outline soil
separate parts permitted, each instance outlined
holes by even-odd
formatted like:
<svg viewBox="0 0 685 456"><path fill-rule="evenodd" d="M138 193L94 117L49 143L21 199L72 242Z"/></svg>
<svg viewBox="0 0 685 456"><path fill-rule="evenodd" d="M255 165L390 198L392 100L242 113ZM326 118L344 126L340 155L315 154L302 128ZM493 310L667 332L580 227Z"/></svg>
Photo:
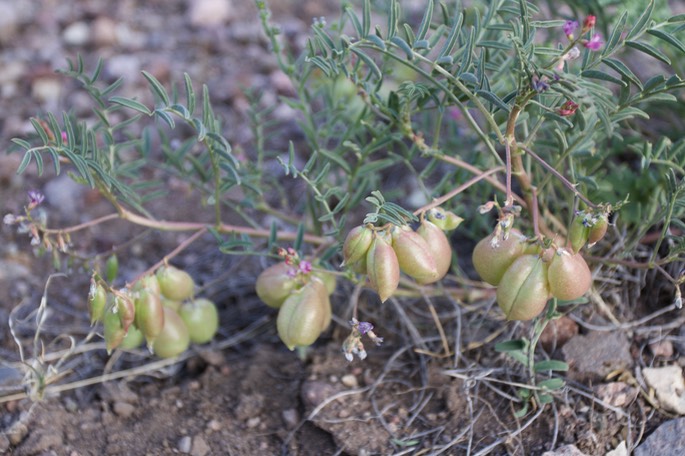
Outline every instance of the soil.
<svg viewBox="0 0 685 456"><path fill-rule="evenodd" d="M571 443L587 455L604 454L625 440L633 448L666 417L636 392L640 386L633 376L636 366L677 361L678 352L644 348L658 338L656 333L634 331L608 348L622 351L630 361L609 373L576 372L552 405L517 415L524 403L517 394L526 380L520 365L493 349L495 342L530 333L526 324L505 325L493 307L492 296L464 304L451 297L427 303L422 300L392 300L380 307L372 293L361 292L359 309L367 320L374 322L385 341L380 347L367 344L368 359L346 362L340 346L349 332L351 286L341 283L334 294L335 324L309 351L300 355L285 348L275 333L275 311L260 303L253 290L255 273L265 266L263 261L219 254L212 236L206 236L173 260L195 277L203 293L219 305L222 326L214 343L192 347L178 362L161 362L144 350L118 351L107 357L101 337L90 330L86 306L89 278L87 267L66 268L67 276L54 276L50 256L33 256L28 237L3 223L0 250L0 446L0 455L247 455L498 454L537 455ZM194 16L191 0L86 0L70 5L52 0L15 2L0 0L4 18L0 20L0 133L6 148L10 138L31 132L29 117L49 111L84 113L89 108L76 84L52 71L80 53L91 68L99 57L105 58L105 79L125 78L121 93L150 100L140 69L152 72L164 83L181 80L183 72L208 86L235 150L254 148L247 122L249 106L243 87L260 92L262 106L275 106L274 119L285 126L274 142L298 131L278 97L291 90L270 53L253 2L233 0L224 12L217 2L196 2L216 7L208 16ZM52 226L70 226L109 213L112 209L104 199L48 169L40 177L32 165L23 175L15 175L21 155L0 154L1 214L21 213L29 189L38 188L48 196L44 206ZM184 240L187 235L151 233L119 221L89 229L74 240L74 251L106 254L116 245L122 265L122 281L130 280ZM273 17L292 46L301 48L313 18L338 15L338 1L273 1ZM551 358L562 359L561 344L590 328L583 321L606 325L602 312L577 311L576 320L561 319L541 344ZM170 180L171 197L153 211L161 219L198 220L197 206L181 183ZM48 312L35 346L36 310L45 294ZM595 386L625 384L623 403ZM620 319L636 318L656 308L621 310ZM32 368L50 381L47 387L30 383ZM446 354L439 332L444 330L446 343L458 352ZM437 313L443 325L437 326L432 313ZM65 352L73 341L77 352Z"/></svg>

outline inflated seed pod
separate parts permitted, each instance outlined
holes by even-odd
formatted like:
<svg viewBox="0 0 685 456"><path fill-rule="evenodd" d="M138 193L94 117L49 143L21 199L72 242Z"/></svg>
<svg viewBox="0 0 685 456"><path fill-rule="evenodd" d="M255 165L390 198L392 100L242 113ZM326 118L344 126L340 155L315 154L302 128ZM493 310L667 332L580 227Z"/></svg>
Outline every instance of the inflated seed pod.
<svg viewBox="0 0 685 456"><path fill-rule="evenodd" d="M588 237L587 241L589 246L593 245L604 237L607 231L608 227L608 218L606 214L600 214L589 229Z"/></svg>
<svg viewBox="0 0 685 456"><path fill-rule="evenodd" d="M343 245L343 252L344 264L349 265L356 263L366 256L371 244L373 237L373 230L365 226L357 226L348 233Z"/></svg>
<svg viewBox="0 0 685 456"><path fill-rule="evenodd" d="M114 297L114 306L116 306L116 310L124 330L127 331L130 325L134 322L135 316L135 305L133 299L127 294L127 290L123 290L122 292Z"/></svg>
<svg viewBox="0 0 685 456"><path fill-rule="evenodd" d="M162 293L168 298L174 300L182 301L189 298L193 295L195 284L193 278L187 272L172 266L162 266L157 271L156 276Z"/></svg>
<svg viewBox="0 0 685 456"><path fill-rule="evenodd" d="M127 349L133 349L137 348L141 346L144 340L144 334L134 325L130 325L125 336L121 342L118 348Z"/></svg>
<svg viewBox="0 0 685 456"><path fill-rule="evenodd" d="M160 295L161 293L161 289L157 277L153 274L149 274L136 281L132 287L132 291L138 291L144 289L148 290L155 294Z"/></svg>
<svg viewBox="0 0 685 456"><path fill-rule="evenodd" d="M337 280L335 275L329 272L316 270L313 274L323 282L329 295L334 294L337 284Z"/></svg>
<svg viewBox="0 0 685 456"><path fill-rule="evenodd" d="M589 236L590 228L588 227L583 213L579 213L574 219L569 227L567 244L572 249L573 253L578 253L583 246L587 243Z"/></svg>
<svg viewBox="0 0 685 456"><path fill-rule="evenodd" d="M112 305L104 312L103 318L104 336L106 344L107 353L109 354L121 344L127 333L127 331L123 326L116 306Z"/></svg>
<svg viewBox="0 0 685 456"><path fill-rule="evenodd" d="M417 230L417 234L426 241L429 251L435 262L437 268L438 280L443 278L447 273L451 265L452 257L452 249L448 239L443 230L428 220L423 220L421 224Z"/></svg>
<svg viewBox="0 0 685 456"><path fill-rule="evenodd" d="M152 351L158 356L162 358L168 358L177 356L184 352L189 346L190 342L190 338L188 330L185 324L179 315L172 309L164 307L164 326L161 332L155 339L152 346Z"/></svg>
<svg viewBox="0 0 685 456"><path fill-rule="evenodd" d="M267 305L274 308L279 308L287 298L296 286L296 282L293 277L288 273L291 267L284 262L280 262L267 268L259 274L255 286L256 292L259 298Z"/></svg>
<svg viewBox="0 0 685 456"><path fill-rule="evenodd" d="M392 228L392 247L397 257L401 271L413 278L419 283L423 284L432 283L440 279L436 262L430 249L427 243L419 234L415 232L408 226L396 226Z"/></svg>
<svg viewBox="0 0 685 456"><path fill-rule="evenodd" d="M164 310L160 295L153 292L147 289L142 289L136 292L135 302L135 326L144 334L149 346L162 330L164 326Z"/></svg>
<svg viewBox="0 0 685 456"><path fill-rule="evenodd" d="M108 283L112 283L117 277L119 269L119 263L116 254L112 254L107 260L105 264L105 277Z"/></svg>
<svg viewBox="0 0 685 456"><path fill-rule="evenodd" d="M88 304L91 320L91 325L102 320L107 302L107 293L103 286L95 282L95 280L91 280L91 284L88 297Z"/></svg>
<svg viewBox="0 0 685 456"><path fill-rule="evenodd" d="M327 318L331 318L329 312L330 304L325 286L319 279L312 277L301 289L293 291L280 308L277 319L277 328L279 336L285 345L291 350L298 346L309 346L318 338L324 327L327 327Z"/></svg>
<svg viewBox="0 0 685 456"><path fill-rule="evenodd" d="M397 256L391 245L391 241L386 233L376 233L371 246L368 252L366 261L367 271L370 287L379 294L382 303L384 302L395 292L399 285L400 275L400 267Z"/></svg>
<svg viewBox="0 0 685 456"><path fill-rule="evenodd" d="M588 266L583 257L579 254L574 254L563 248L558 248L549 265L548 274L548 281L550 293L558 299L565 300L571 300L579 298L588 291L592 284L592 275Z"/></svg>
<svg viewBox="0 0 685 456"><path fill-rule="evenodd" d="M505 272L498 286L496 296L497 302L508 320L529 320L542 313L550 295L547 277L547 265L539 256L531 255L523 255L516 259Z"/></svg>
<svg viewBox="0 0 685 456"><path fill-rule="evenodd" d="M519 231L512 229L509 234L509 237L505 240L496 238L494 232L477 243L472 255L472 260L474 267L482 280L492 285L498 285L505 272L514 261L523 254L526 247L525 238Z"/></svg>
<svg viewBox="0 0 685 456"><path fill-rule="evenodd" d="M217 333L219 326L219 316L217 308L214 302L205 298L200 298L193 301L184 303L180 309L179 314L188 329L191 342L198 344L203 344L209 342Z"/></svg>

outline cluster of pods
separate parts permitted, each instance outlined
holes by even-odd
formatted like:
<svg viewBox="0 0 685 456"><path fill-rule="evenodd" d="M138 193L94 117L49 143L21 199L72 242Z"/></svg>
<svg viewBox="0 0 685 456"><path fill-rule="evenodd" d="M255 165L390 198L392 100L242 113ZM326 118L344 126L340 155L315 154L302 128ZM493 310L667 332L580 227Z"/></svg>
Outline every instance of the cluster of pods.
<svg viewBox="0 0 685 456"><path fill-rule="evenodd" d="M477 244L472 255L473 265L482 280L497 287L496 300L508 320L531 320L543 311L548 300L552 297L562 300L571 300L579 298L588 291L592 283L592 274L585 260L578 252L586 244L593 244L603 237L607 230L608 223L606 214L580 213L576 217L569 230L567 247L542 247L538 242L531 242L517 230L496 230Z"/></svg>
<svg viewBox="0 0 685 456"><path fill-rule="evenodd" d="M336 285L335 276L322 270L312 270L311 265L307 260L300 260L293 250L286 254L286 259L267 268L258 276L256 283L256 292L260 299L268 306L279 309L277 320L277 329L279 336L285 345L291 350L299 346L310 346L331 323L332 314L330 295L334 292Z"/></svg>
<svg viewBox="0 0 685 456"><path fill-rule="evenodd" d="M436 282L444 277L450 268L452 257L452 248L443 230L453 230L461 221L460 217L436 207L428 212L415 232L409 225L391 225L378 228L371 225L358 226L350 231L343 245L344 264L359 274L366 274L369 286L378 294L383 303L398 289L401 271L411 277L419 284L428 284Z"/></svg>
<svg viewBox="0 0 685 456"><path fill-rule="evenodd" d="M120 290L107 290L103 284L94 278L91 283L88 300L92 324L102 321L104 329L104 336L108 353L117 347L128 349L140 347L145 339L151 352L162 358L174 357L184 352L189 346L191 342L200 344L209 342L217 332L219 323L218 311L214 303L206 298L194 298L195 281L187 272L172 266L162 266L152 275L144 277L131 286Z"/></svg>

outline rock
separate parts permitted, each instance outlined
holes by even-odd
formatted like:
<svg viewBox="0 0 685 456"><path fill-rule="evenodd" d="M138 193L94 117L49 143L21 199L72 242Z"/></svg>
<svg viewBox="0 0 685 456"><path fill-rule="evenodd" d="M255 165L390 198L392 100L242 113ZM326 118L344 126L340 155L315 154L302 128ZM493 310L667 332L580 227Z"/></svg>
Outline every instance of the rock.
<svg viewBox="0 0 685 456"><path fill-rule="evenodd" d="M568 341L578 334L579 331L578 324L565 315L560 318L550 321L541 334L539 341L547 352L551 352L554 350L562 348Z"/></svg>
<svg viewBox="0 0 685 456"><path fill-rule="evenodd" d="M662 340L657 342L650 344L649 345L650 350L655 357L670 358L674 355L674 347L672 342L667 340Z"/></svg>
<svg viewBox="0 0 685 456"><path fill-rule="evenodd" d="M134 414L136 408L135 406L125 402L118 401L113 404L113 410L116 415L122 418L128 418Z"/></svg>
<svg viewBox="0 0 685 456"><path fill-rule="evenodd" d="M80 213L83 192L85 187L80 185L73 181L70 177L64 173L49 181L45 186L44 192L48 203L66 217L71 220L77 220Z"/></svg>
<svg viewBox="0 0 685 456"><path fill-rule="evenodd" d="M542 456L586 456L586 454L582 452L574 445L565 445L560 447L553 451L549 451L545 452Z"/></svg>
<svg viewBox="0 0 685 456"><path fill-rule="evenodd" d="M662 424L633 451L633 456L652 456L656 455L663 456L682 456L685 452L685 418L680 418L665 422Z"/></svg>
<svg viewBox="0 0 685 456"><path fill-rule="evenodd" d="M626 443L625 441L621 441L614 449L606 453L605 456L629 456L629 454Z"/></svg>
<svg viewBox="0 0 685 456"><path fill-rule="evenodd" d="M5 434L0 434L0 454L4 454L8 451L10 446L10 442L8 438Z"/></svg>
<svg viewBox="0 0 685 456"><path fill-rule="evenodd" d="M634 401L637 397L639 390L623 382L614 382L610 383L597 385L594 389L596 395L604 402L615 407L623 407L628 405Z"/></svg>
<svg viewBox="0 0 685 456"><path fill-rule="evenodd" d="M192 440L190 436L183 436L179 441L177 445L177 448L179 452L184 453L190 453L191 450Z"/></svg>
<svg viewBox="0 0 685 456"><path fill-rule="evenodd" d="M632 365L632 359L629 348L630 344L625 334L618 332L594 332L574 337L562 348L562 352L570 368L568 374L573 380L582 381L600 381L613 371L628 368Z"/></svg>
<svg viewBox="0 0 685 456"><path fill-rule="evenodd" d="M90 32L90 28L88 24L82 21L78 21L67 26L62 33L62 38L67 45L74 46L84 46L89 42L91 33Z"/></svg>
<svg viewBox="0 0 685 456"><path fill-rule="evenodd" d="M18 456L25 455L41 455L46 453L50 449L63 449L64 443L62 435L54 431L36 430L30 434L28 438L15 450L14 454Z"/></svg>
<svg viewBox="0 0 685 456"><path fill-rule="evenodd" d="M9 43L19 30L21 19L20 10L23 6L15 1L8 0L0 2L0 8L3 12L0 16L0 43Z"/></svg>
<svg viewBox="0 0 685 456"><path fill-rule="evenodd" d="M218 27L228 22L233 16L233 7L230 0L188 0L188 16L191 24L196 27Z"/></svg>
<svg viewBox="0 0 685 456"><path fill-rule="evenodd" d="M11 444L15 446L22 442L28 433L28 427L24 423L20 422L16 422L6 433L8 437Z"/></svg>
<svg viewBox="0 0 685 456"><path fill-rule="evenodd" d="M288 409L282 411L282 417L285 424L288 429L294 429L299 422L299 415L296 409L292 408Z"/></svg>
<svg viewBox="0 0 685 456"><path fill-rule="evenodd" d="M113 46L118 42L116 21L106 16L99 16L93 21L92 28L93 42L98 46Z"/></svg>
<svg viewBox="0 0 685 456"><path fill-rule="evenodd" d="M204 439L200 435L193 438L192 448L190 452L192 456L205 456L210 453L211 449Z"/></svg>
<svg viewBox="0 0 685 456"><path fill-rule="evenodd" d="M357 388L359 385L358 381L356 376L352 374L346 374L348 375L344 375L341 379L341 383L347 387L350 388Z"/></svg>
<svg viewBox="0 0 685 456"><path fill-rule="evenodd" d="M317 406L329 397L337 393L337 391L335 387L328 383L319 381L307 381L303 383L301 391L302 398L307 406Z"/></svg>
<svg viewBox="0 0 685 456"><path fill-rule="evenodd" d="M655 368L643 368L642 373L648 385L655 390L657 399L662 407L670 411L683 415L685 414L685 381L684 381L681 366L673 365Z"/></svg>

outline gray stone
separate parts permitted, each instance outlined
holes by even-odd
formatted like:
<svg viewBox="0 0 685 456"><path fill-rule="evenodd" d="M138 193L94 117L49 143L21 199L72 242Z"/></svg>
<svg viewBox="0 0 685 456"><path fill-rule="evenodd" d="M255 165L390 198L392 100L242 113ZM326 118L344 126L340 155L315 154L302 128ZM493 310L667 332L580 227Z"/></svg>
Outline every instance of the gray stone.
<svg viewBox="0 0 685 456"><path fill-rule="evenodd" d="M682 456L685 452L685 418L680 418L665 422L660 426L634 450L634 456L651 456L655 455L664 456Z"/></svg>
<svg viewBox="0 0 685 456"><path fill-rule="evenodd" d="M193 438L192 447L190 452L192 456L205 456L210 453L211 449L204 439L204 438L199 435Z"/></svg>
<svg viewBox="0 0 685 456"><path fill-rule="evenodd" d="M579 381L598 381L603 379L612 371L629 368L633 362L630 352L630 345L626 335L620 332L595 332L574 337L562 348L562 352L570 368L568 374L570 378Z"/></svg>
<svg viewBox="0 0 685 456"><path fill-rule="evenodd" d="M179 441L177 447L178 451L182 453L190 453L191 450L192 440L190 436L183 436Z"/></svg>

